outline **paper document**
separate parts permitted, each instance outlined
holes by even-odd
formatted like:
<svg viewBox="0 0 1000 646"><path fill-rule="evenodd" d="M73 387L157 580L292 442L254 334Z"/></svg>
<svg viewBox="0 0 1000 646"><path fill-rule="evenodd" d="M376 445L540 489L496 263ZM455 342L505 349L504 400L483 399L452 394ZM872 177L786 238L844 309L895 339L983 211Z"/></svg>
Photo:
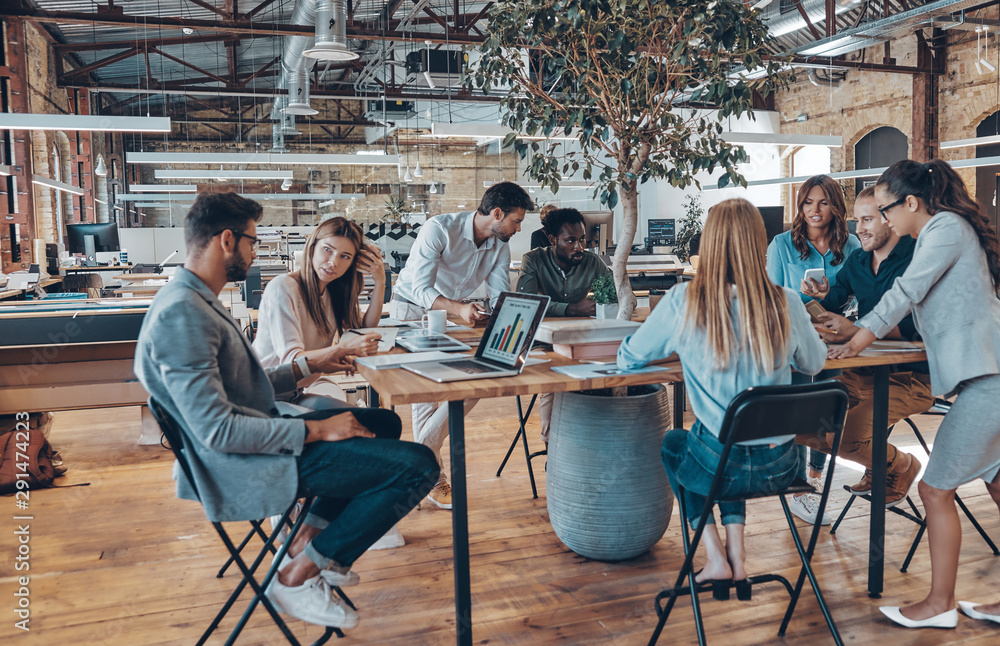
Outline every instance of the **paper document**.
<svg viewBox="0 0 1000 646"><path fill-rule="evenodd" d="M586 379L620 375L637 374L664 371L669 371L670 367L660 366L650 366L629 370L625 370L618 368L616 363L612 362L610 363L593 363L563 366L554 366L552 370L571 377L579 379Z"/></svg>
<svg viewBox="0 0 1000 646"><path fill-rule="evenodd" d="M923 352L924 348L916 344L906 341L878 340L873 342L870 346L863 351L862 354L869 352L877 353L894 352Z"/></svg>
<svg viewBox="0 0 1000 646"><path fill-rule="evenodd" d="M363 336L370 333L376 333L382 336L378 345L377 353L384 353L388 352L394 347L395 341L398 331L396 328L382 327L374 328L361 328L346 330L341 340L344 341L349 340L355 336Z"/></svg>

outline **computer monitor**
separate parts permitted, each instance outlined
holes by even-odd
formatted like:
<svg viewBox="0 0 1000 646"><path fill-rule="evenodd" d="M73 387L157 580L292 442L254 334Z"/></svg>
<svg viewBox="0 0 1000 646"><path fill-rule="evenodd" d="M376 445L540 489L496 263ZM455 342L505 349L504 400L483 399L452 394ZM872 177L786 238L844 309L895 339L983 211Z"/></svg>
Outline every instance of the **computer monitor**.
<svg viewBox="0 0 1000 646"><path fill-rule="evenodd" d="M766 206L762 207L758 207L764 222L768 245L772 241L775 236L783 232L784 228L784 207L780 206Z"/></svg>
<svg viewBox="0 0 1000 646"><path fill-rule="evenodd" d="M587 248L596 248L599 253L607 253L608 248L614 244L614 234L613 230L614 220L614 211L581 211L585 224L587 243Z"/></svg>
<svg viewBox="0 0 1000 646"><path fill-rule="evenodd" d="M115 252L120 251L120 247L117 224L113 222L106 223L95 223L71 224L67 225L67 246L70 254L85 254L85 266L96 266L96 252Z"/></svg>
<svg viewBox="0 0 1000 646"><path fill-rule="evenodd" d="M675 219L650 219L647 223L647 233L650 246L674 246L676 241L676 234L675 227L676 223Z"/></svg>

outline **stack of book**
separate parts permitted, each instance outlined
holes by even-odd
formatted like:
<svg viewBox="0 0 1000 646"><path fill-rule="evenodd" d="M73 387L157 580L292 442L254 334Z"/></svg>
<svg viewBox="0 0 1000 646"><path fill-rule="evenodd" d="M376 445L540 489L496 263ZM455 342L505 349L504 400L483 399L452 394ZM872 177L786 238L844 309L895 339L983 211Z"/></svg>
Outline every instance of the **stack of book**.
<svg viewBox="0 0 1000 646"><path fill-rule="evenodd" d="M622 341L641 325L636 322L613 319L576 319L570 320L546 319L540 324L535 341L552 344L554 352L570 358L581 359L609 358L615 356Z"/></svg>

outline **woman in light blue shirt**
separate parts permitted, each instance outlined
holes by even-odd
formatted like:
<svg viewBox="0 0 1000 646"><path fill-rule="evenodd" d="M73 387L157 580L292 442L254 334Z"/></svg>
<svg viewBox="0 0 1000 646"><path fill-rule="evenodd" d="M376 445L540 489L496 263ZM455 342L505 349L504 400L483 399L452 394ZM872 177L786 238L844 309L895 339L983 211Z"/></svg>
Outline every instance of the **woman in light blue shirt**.
<svg viewBox="0 0 1000 646"><path fill-rule="evenodd" d="M826 350L796 292L776 286L767 278L764 260L766 237L762 219L756 208L744 199L731 199L711 208L702 234L699 272L693 281L671 288L637 332L624 340L616 359L620 368L632 369L677 353L683 365L688 395L697 420L691 430L677 429L667 432L660 454L673 488L682 487L689 526L698 521L722 450L718 437L727 407L734 397L748 387L791 383L791 368L813 375L824 366ZM799 470L799 455L791 435L781 435L748 445L735 445L730 455L722 496L772 491L788 486ZM749 598L744 546L745 502L719 503L727 543L724 548L712 516L702 536L708 559L697 581L736 581L739 598ZM729 584L715 586L716 593L728 595Z"/></svg>
<svg viewBox="0 0 1000 646"><path fill-rule="evenodd" d="M773 283L799 292L803 302L808 302L812 298L801 294L805 272L809 269L823 269L824 281L817 281L817 287L828 290L847 257L861 247L859 240L848 231L846 221L846 207L841 186L826 174L808 178L800 187L797 198L797 210L790 230L774 237L767 250L767 273Z"/></svg>
<svg viewBox="0 0 1000 646"><path fill-rule="evenodd" d="M821 281L815 281L812 287L816 290L828 290L847 257L861 247L859 240L847 230L846 207L841 186L828 175L818 175L809 178L801 185L797 195L797 208L790 230L774 237L767 250L767 273L773 283L798 292L803 303L813 299L803 294L805 272L810 269L822 269L824 277ZM793 513L811 523L818 512L818 496L814 494L801 494L790 499L790 507ZM814 483L821 478L827 455L813 449L810 453L808 478ZM840 372L826 372L817 377L822 379L834 376ZM794 383L804 383L812 380L798 375ZM829 516L824 514L822 525L830 524ZM805 457L806 451L804 446L800 451Z"/></svg>

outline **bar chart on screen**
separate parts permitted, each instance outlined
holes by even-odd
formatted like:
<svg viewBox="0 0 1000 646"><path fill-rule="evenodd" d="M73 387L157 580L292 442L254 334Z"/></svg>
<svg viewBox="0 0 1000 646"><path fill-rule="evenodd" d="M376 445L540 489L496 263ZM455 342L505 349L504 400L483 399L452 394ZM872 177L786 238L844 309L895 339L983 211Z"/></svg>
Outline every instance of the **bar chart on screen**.
<svg viewBox="0 0 1000 646"><path fill-rule="evenodd" d="M483 352L484 357L510 363L519 354L522 347L522 341L527 333L539 306L538 302L510 297L506 301L502 310L497 313L499 318L493 326L492 333Z"/></svg>

